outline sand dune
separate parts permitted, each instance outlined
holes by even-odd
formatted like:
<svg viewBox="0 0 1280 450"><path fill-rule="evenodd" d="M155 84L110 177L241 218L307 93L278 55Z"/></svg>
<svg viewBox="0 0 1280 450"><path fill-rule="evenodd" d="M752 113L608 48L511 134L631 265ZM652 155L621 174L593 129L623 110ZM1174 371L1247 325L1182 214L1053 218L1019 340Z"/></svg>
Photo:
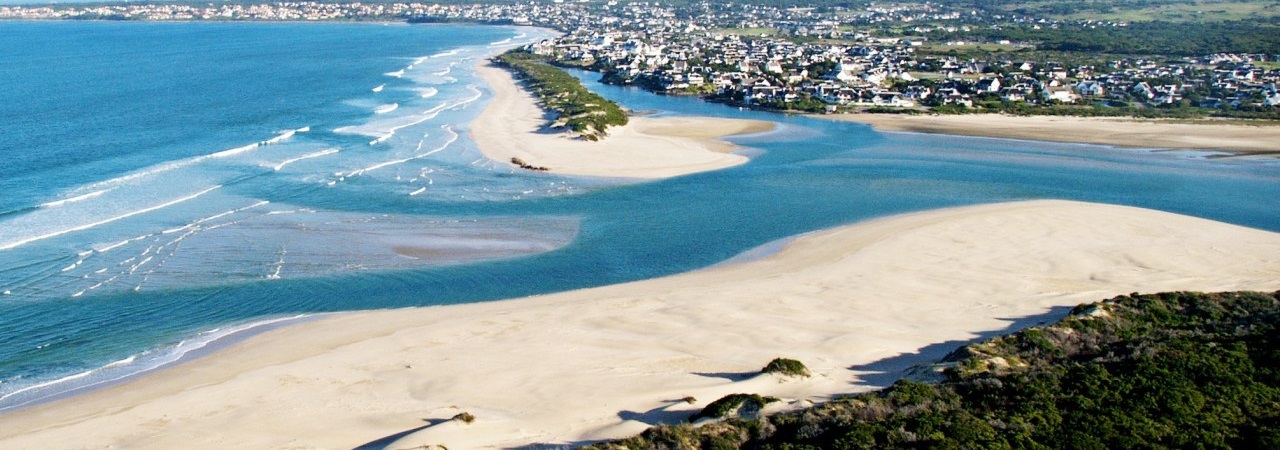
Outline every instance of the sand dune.
<svg viewBox="0 0 1280 450"><path fill-rule="evenodd" d="M483 64L476 69L495 92L494 99L482 114L470 124L471 136L483 153L493 160L509 163L514 156L531 165L549 168L551 172L560 174L634 178L662 178L731 167L747 162L747 157L730 153L738 147L715 139L731 135L764 132L774 128L771 122L703 117L683 117L663 118L633 117L627 126L608 128L609 136L597 143L574 139L563 133L544 129L548 121L544 112L537 106L533 97L518 87L506 70Z"/></svg>
<svg viewBox="0 0 1280 450"><path fill-rule="evenodd" d="M964 341L1050 318L1064 307L1134 291L1280 289L1280 234L1145 209L1060 201L1035 201L931 211L881 219L808 235L766 259L647 281L492 303L342 314L265 333L216 354L121 385L66 400L0 416L0 449L96 448L353 448L381 439L395 449L442 443L450 448L497 448L539 443L563 443L630 435L658 421L677 421L712 400L731 392L755 392L783 397L793 406L886 382L906 364L938 356ZM769 360L780 355L805 361L817 375L804 381L752 375ZM478 418L471 425L446 421L463 410ZM698 398L695 406L678 401L687 395Z"/></svg>

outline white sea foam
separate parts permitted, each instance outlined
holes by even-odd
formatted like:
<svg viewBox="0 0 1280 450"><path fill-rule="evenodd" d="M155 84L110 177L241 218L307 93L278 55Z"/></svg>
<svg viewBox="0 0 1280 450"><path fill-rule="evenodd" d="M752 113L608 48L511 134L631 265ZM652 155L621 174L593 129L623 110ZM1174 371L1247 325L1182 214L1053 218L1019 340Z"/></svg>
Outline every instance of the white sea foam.
<svg viewBox="0 0 1280 450"><path fill-rule="evenodd" d="M125 365L130 364L137 360L138 355L133 355L124 359L113 362L103 366L104 369L108 368L117 367Z"/></svg>
<svg viewBox="0 0 1280 450"><path fill-rule="evenodd" d="M392 103L390 104L384 105L377 107L374 111L375 114L383 114L391 112L399 108L399 103Z"/></svg>
<svg viewBox="0 0 1280 450"><path fill-rule="evenodd" d="M438 89L430 87L425 87L417 90L421 98L430 98L438 94Z"/></svg>
<svg viewBox="0 0 1280 450"><path fill-rule="evenodd" d="M182 231L187 230L195 226L195 224L190 224L190 223L180 227L163 230L160 234L170 234Z"/></svg>
<svg viewBox="0 0 1280 450"><path fill-rule="evenodd" d="M471 97L453 104L448 108L451 110L456 110L466 106L477 101L485 95L478 89L477 85L473 84L466 87L473 92L473 96Z"/></svg>
<svg viewBox="0 0 1280 450"><path fill-rule="evenodd" d="M462 50L459 49L455 49L440 53L429 56L429 58L438 58L456 55Z"/></svg>
<svg viewBox="0 0 1280 450"><path fill-rule="evenodd" d="M431 108L423 111L423 115L428 115L433 118L441 111L445 109L445 108L449 106L447 103L442 102Z"/></svg>
<svg viewBox="0 0 1280 450"><path fill-rule="evenodd" d="M38 206L40 208L50 208L59 207L71 203L73 203L89 199L100 196L112 190L113 189L104 189L65 199L44 203Z"/></svg>
<svg viewBox="0 0 1280 450"><path fill-rule="evenodd" d="M275 144L291 138L297 133L310 131L310 126L291 130L287 130L272 138L254 143L208 154L160 164L118 177L94 183L86 187L86 189L97 189L108 186L113 186L145 177L158 174L193 165L214 158L225 158L254 150L263 145Z"/></svg>
<svg viewBox="0 0 1280 450"><path fill-rule="evenodd" d="M193 221L189 226L193 226L201 224L245 211L251 209L270 204L270 201L262 200L246 206L222 212Z"/></svg>
<svg viewBox="0 0 1280 450"><path fill-rule="evenodd" d="M441 127L452 135L440 146L427 152L404 158L382 162L368 167L350 172L344 175L344 178L361 175L370 172L390 166L399 164L426 157L439 152L445 149L458 139L459 135L448 125L445 125Z"/></svg>
<svg viewBox="0 0 1280 450"><path fill-rule="evenodd" d="M280 274L282 270L285 260L286 250L282 247L279 253L279 257L275 265L274 272L270 274L265 278L273 280L280 279Z"/></svg>
<svg viewBox="0 0 1280 450"><path fill-rule="evenodd" d="M492 42L488 45L491 47L500 46L508 44L512 42L512 38L509 38L498 41Z"/></svg>
<svg viewBox="0 0 1280 450"><path fill-rule="evenodd" d="M278 143L288 139L292 137L297 132L294 130L290 130L270 139L266 140L260 142L261 145L269 145Z"/></svg>
<svg viewBox="0 0 1280 450"><path fill-rule="evenodd" d="M144 239L152 236L150 235L145 235L125 240L99 248L94 249L97 253L105 253L128 244Z"/></svg>
<svg viewBox="0 0 1280 450"><path fill-rule="evenodd" d="M375 93L382 92L384 89L386 85L385 84L381 84L371 89L371 91Z"/></svg>
<svg viewBox="0 0 1280 450"><path fill-rule="evenodd" d="M409 196L416 196L426 191L428 187L422 187L410 193L409 192Z"/></svg>
<svg viewBox="0 0 1280 450"><path fill-rule="evenodd" d="M85 230L127 218L165 208L197 198L207 193L215 190L221 188L221 185L217 185L194 194L173 200L157 205L133 211L105 219L44 234L26 238L0 245L0 250L7 250L33 242L50 238L73 232Z"/></svg>
<svg viewBox="0 0 1280 450"><path fill-rule="evenodd" d="M284 160L272 167L274 171L278 171L288 165L302 160L320 157L334 154L339 152L339 148L331 148L320 151L306 154L296 157Z"/></svg>
<svg viewBox="0 0 1280 450"><path fill-rule="evenodd" d="M402 77L405 73L405 69L402 69L397 71L385 73L384 75L396 78L398 78Z"/></svg>
<svg viewBox="0 0 1280 450"><path fill-rule="evenodd" d="M251 151L261 146L263 142L259 142L244 146L225 150L191 160L192 164L208 158L224 158Z"/></svg>
<svg viewBox="0 0 1280 450"><path fill-rule="evenodd" d="M135 273L138 269L145 265L154 259L154 256L147 256L132 266L128 269L128 273L131 274Z"/></svg>
<svg viewBox="0 0 1280 450"><path fill-rule="evenodd" d="M286 131L270 139L262 141L258 144L265 145L277 144L293 137L297 133L310 131L310 126Z"/></svg>
<svg viewBox="0 0 1280 450"><path fill-rule="evenodd" d="M389 132L380 136L373 140L368 144L371 146L376 145L386 141L395 135L395 131L393 130Z"/></svg>
<svg viewBox="0 0 1280 450"><path fill-rule="evenodd" d="M435 107L427 110L418 116L408 116L386 121L391 122L407 119L413 119L406 122L390 126L385 122L378 122L357 126L343 127L333 130L338 133L355 134L376 137L368 145L376 145L384 142L394 136L396 132L404 128L420 124L436 117L440 111L444 109L449 105L445 103L441 103Z"/></svg>

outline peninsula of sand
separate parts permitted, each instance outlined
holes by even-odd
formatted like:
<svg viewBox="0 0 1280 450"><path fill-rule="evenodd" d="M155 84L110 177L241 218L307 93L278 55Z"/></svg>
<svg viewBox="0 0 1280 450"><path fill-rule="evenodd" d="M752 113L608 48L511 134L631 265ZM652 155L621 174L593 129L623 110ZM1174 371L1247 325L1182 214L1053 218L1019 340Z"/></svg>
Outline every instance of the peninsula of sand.
<svg viewBox="0 0 1280 450"><path fill-rule="evenodd" d="M628 436L659 422L680 422L709 402L729 393L750 392L781 397L785 409L886 384L910 365L935 359L965 342L1058 318L1070 306L1132 292L1248 290L1280 290L1280 234L1140 208L1062 201L1033 201L952 208L884 218L806 235L762 259L663 278L521 299L474 304L338 314L260 334L215 354L98 391L0 415L0 449L133 448L140 449L313 448L507 448L543 443L560 444ZM788 379L757 372L774 357L798 358L815 373L810 379ZM449 420L465 412L475 421Z"/></svg>
<svg viewBox="0 0 1280 450"><path fill-rule="evenodd" d="M704 117L678 117L666 118L632 117L626 126L608 128L608 137L598 142L580 140L560 131L549 129L547 113L540 108L532 95L519 87L508 71L486 64L476 67L477 72L494 91L494 98L486 109L470 124L471 136L479 148L490 159L505 163L517 158L529 166L544 167L555 174L654 179L727 168L748 162L748 157L733 153L738 147L717 139L734 135L768 132L774 128L772 122Z"/></svg>
<svg viewBox="0 0 1280 450"><path fill-rule="evenodd" d="M1203 120L1190 123L1182 121L1119 118L1052 116L1015 116L998 114L933 115L880 114L848 114L814 115L819 118L864 123L882 131L911 132L1104 145L1133 148L1199 150L1217 151L1231 154L1280 156L1280 123L1269 121L1223 121Z"/></svg>

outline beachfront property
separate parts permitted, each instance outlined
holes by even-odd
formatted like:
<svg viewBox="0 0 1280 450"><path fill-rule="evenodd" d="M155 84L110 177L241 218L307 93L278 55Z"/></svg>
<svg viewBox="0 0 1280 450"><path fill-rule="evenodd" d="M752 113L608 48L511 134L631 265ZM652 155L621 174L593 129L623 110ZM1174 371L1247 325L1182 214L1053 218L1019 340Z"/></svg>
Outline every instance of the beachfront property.
<svg viewBox="0 0 1280 450"><path fill-rule="evenodd" d="M278 54L298 57L256 65L287 70L304 66L284 35L344 28L343 41L372 33L337 61L413 32L428 38L379 57L396 71L366 70L349 103L367 106L356 118L323 116L251 145L187 159L135 187L143 196L215 175L244 181L228 211L219 178L180 199L190 209L121 229L124 240L78 235L64 212L103 208L113 217L147 219L155 202L122 213L98 202L128 189L66 197L27 194L31 212L67 233L31 232L36 239L57 238L53 259L32 258L45 249L5 255L43 272L68 295L42 289L52 302L21 301L15 317L46 316L51 324L98 324L94 330L36 324L12 350L18 354L60 351L59 358L82 359L87 352L49 346L40 329L65 331L72 341L114 346L108 338L212 311L242 312L209 325L228 331L227 320L297 311L287 300L334 309L377 309L326 316L238 341L210 356L37 409L0 415L0 448L467 448L575 445L642 432L653 425L683 421L731 391L778 396L780 408L799 408L891 382L910 371L881 361L934 361L960 341L1034 323L1082 302L1131 291L1277 289L1280 234L1135 207L1057 200L1004 203L1012 198L1074 196L1086 201L1129 201L1276 229L1276 211L1257 199L1280 198L1275 164L1081 146L929 136L879 136L866 127L725 108L718 111L765 121L688 117L638 117L601 144L541 133L546 115L506 72L483 63L506 46L528 45L530 51L608 73L612 81L772 108L806 105L834 111L865 107L972 106L996 96L1018 102L1117 101L1182 102L1212 76L1219 106L1280 100L1264 55L1218 54L1177 65L1136 59L1105 66L921 55L922 41L847 30L842 24L867 20L961 20L955 12L936 7L876 7L841 22L818 12L751 6L692 15L658 5L586 5L566 3L497 6L276 4L205 6L136 5L5 8L4 12L147 20L387 20L408 17L552 26L572 32L543 41L544 30L480 27L212 24L222 40L244 29L271 29ZM368 234L386 240L388 260L405 265L476 246L488 255L493 238L547 236L496 247L542 253L486 265L442 269L351 267L379 245L357 245L353 256L328 254ZM755 244L847 222L859 223L800 236L758 260L705 268ZM320 209L298 214L291 203L333 205L403 220L391 228L358 228L379 221ZM753 372L780 355L805 361L811 376L793 378ZM374 141L309 132L311 125L355 120ZM753 160L718 137L743 133L766 156ZM334 79L331 60L318 60L304 90ZM188 24L129 27L58 23L68 29L189 29ZM152 288L165 274L220 284ZM460 28L487 36L426 51ZM504 217L486 229L487 212L508 215L537 203L514 226ZM247 241L268 249L256 264L240 259ZM578 183L566 175L632 178L615 184ZM321 192L292 199L238 195L282 191ZM96 363L108 369L141 367L133 356ZM335 276L289 269L342 263ZM639 94L660 105L692 104L684 99ZM389 118L419 127L382 129L371 123ZM436 200L458 213L423 217ZM986 116L971 128L1000 127L1005 118ZM15 153L42 157L59 149L35 146ZM204 58L210 65L259 52L251 45L231 58ZM212 115L223 112L176 101L166 103ZM126 226L87 215L80 224ZM173 45L177 52L207 55L199 46ZM475 199L476 184L502 193ZM12 298L20 298L36 290L19 283ZM436 305L475 298L514 300ZM740 166L707 176L672 177ZM52 171L45 178L82 179ZM432 245L462 241L461 250ZM324 252L307 260L307 246Z"/></svg>
<svg viewBox="0 0 1280 450"><path fill-rule="evenodd" d="M529 46L536 54L551 55L564 64L586 67L604 73L606 82L637 85L656 92L701 95L718 101L783 110L838 111L870 107L910 108L956 105L971 107L977 102L1041 104L1097 103L1114 105L1187 106L1206 108L1271 108L1280 103L1274 87L1280 80L1280 67L1262 64L1280 55L1218 53L1161 64L1145 58L1116 59L1103 66L1062 64L1054 61L1015 60L1006 56L986 59L917 54L930 33L966 33L979 24L1033 24L1038 28L1128 27L1126 22L1085 20L1065 21L1018 15L992 15L930 3L919 5L871 5L861 10L846 9L782 8L764 5L696 3L677 7L654 2L606 3L563 2L498 5L474 4L388 3L384 4L296 2L266 4L178 5L153 4L0 6L0 19L229 20L394 20L496 23L542 26L566 31L563 36ZM897 23L919 37L878 37L868 26ZM989 44L1020 48L1028 44L1000 40ZM960 48L984 43L952 41L942 44Z"/></svg>
<svg viewBox="0 0 1280 450"><path fill-rule="evenodd" d="M1252 63L1268 58L1264 55L1236 55L1237 63L1212 55L1175 64L1145 66L1138 60L1115 60L1108 71L1089 66L1066 67L1056 62L962 60L956 57L917 56L911 44L866 41L850 44L797 44L785 38L770 37L750 38L739 35L713 32L694 34L652 32L647 30L580 30L536 46L535 51L554 56L568 64L582 65L604 72L607 82L634 84L660 93L699 94L732 103L769 105L780 110L805 98L840 107L888 106L897 107L967 105L978 99L1032 103L1076 103L1086 99L1136 102L1154 106L1182 103L1202 107L1271 106L1268 87L1280 80L1280 69L1268 70ZM1180 82L1151 89L1149 82L1173 78ZM713 86L685 82L695 76L697 80L716 80ZM928 73L934 75L917 77L913 73Z"/></svg>

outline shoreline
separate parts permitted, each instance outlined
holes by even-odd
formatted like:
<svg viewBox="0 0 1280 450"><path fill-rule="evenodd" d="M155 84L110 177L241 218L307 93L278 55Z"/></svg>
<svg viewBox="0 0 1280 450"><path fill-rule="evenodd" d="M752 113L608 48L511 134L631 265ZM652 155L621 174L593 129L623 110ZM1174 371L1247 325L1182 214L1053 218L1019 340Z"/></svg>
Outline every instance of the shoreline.
<svg viewBox="0 0 1280 450"><path fill-rule="evenodd" d="M790 408L887 383L898 367L940 356L922 351L1003 332L1060 314L1063 308L1124 293L1181 290L1280 290L1280 234L1145 209L1065 201L1045 200L960 207L894 216L802 235L774 254L748 262L638 282L512 300L423 308L342 313L261 333L214 354L69 399L0 414L0 447L271 448L294 447L354 448L368 443L399 441L389 449L439 443L456 448L490 448L543 443L570 443L632 435L659 421L679 421L716 398L735 391L780 396ZM816 374L807 380L752 375L774 356L799 359ZM462 411L476 415L471 425L448 420ZM674 400L696 396L697 405Z"/></svg>
<svg viewBox="0 0 1280 450"><path fill-rule="evenodd" d="M1229 153L1233 156L1255 156L1280 157L1280 124L1247 125L1238 123L1179 123L1172 121L1134 119L1058 116L1013 116L1001 114L924 115L859 113L853 114L807 115L817 119L862 123L884 132L907 132L1025 140L1033 141L1105 145L1128 148L1184 150L1194 150Z"/></svg>
<svg viewBox="0 0 1280 450"><path fill-rule="evenodd" d="M110 376L115 378L100 380L90 380L85 384L74 384L79 378L111 368L114 364L110 364L49 382L56 383L64 381L74 383L65 389L29 399L19 399L22 403L6 406L0 406L0 414L19 413L23 410L54 402L71 399L100 390L127 383L207 356L214 355L234 345L266 332L323 318L334 313L309 313L268 318L235 324L230 324L201 333L213 333L226 326L231 328L227 333L204 342L198 346L180 353L172 360L162 362L154 366ZM129 360L145 355L152 350L129 356Z"/></svg>
<svg viewBox="0 0 1280 450"><path fill-rule="evenodd" d="M720 139L731 136L769 132L777 128L773 122L706 117L672 117L668 118L632 117L627 125L609 128L607 137L596 143L574 139L564 133L547 129L547 113L538 106L533 96L520 87L510 73L485 61L475 67L476 72L492 89L495 98L468 127L472 139L483 154L491 160L514 167L511 158L517 158L530 166L545 167L548 172L565 175L644 179L657 179L728 168L746 163L750 159L734 152L743 149Z"/></svg>

